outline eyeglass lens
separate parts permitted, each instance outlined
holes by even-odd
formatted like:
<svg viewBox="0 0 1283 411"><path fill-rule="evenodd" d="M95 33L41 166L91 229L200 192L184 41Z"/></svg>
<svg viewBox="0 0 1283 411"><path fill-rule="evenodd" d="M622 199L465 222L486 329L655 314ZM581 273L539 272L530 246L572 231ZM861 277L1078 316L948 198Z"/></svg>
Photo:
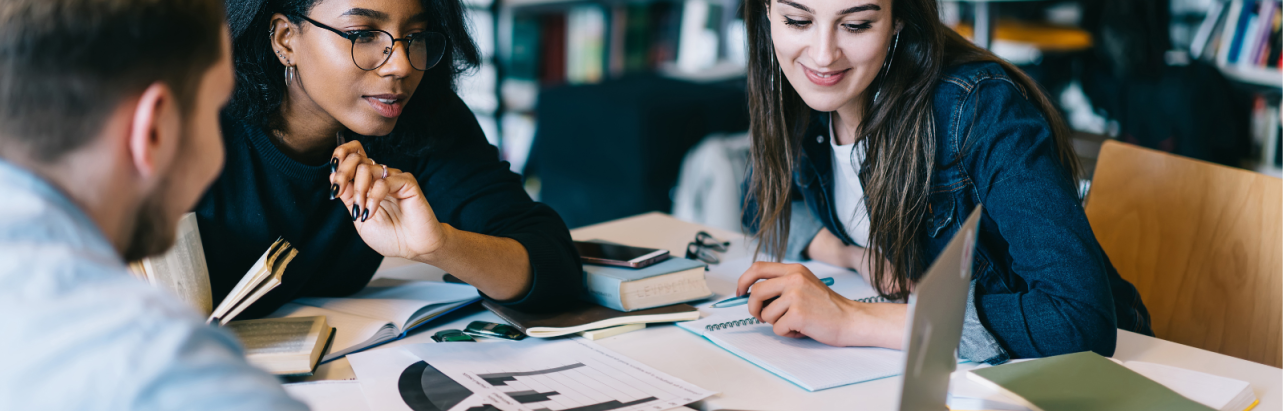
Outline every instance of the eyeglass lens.
<svg viewBox="0 0 1283 411"><path fill-rule="evenodd" d="M688 244L686 258L691 259L696 259L704 262L708 264L718 264L720 261L719 257L711 251L705 249L700 243L694 242Z"/></svg>
<svg viewBox="0 0 1283 411"><path fill-rule="evenodd" d="M718 240L710 234L701 230L696 236L695 243L698 243L702 247L709 248L719 252L725 252L729 247L730 243L725 241Z"/></svg>
<svg viewBox="0 0 1283 411"><path fill-rule="evenodd" d="M352 55L354 63L363 70L373 70L383 65L391 56L395 47L395 41L391 35L385 32L377 31L367 31L352 39ZM444 35L433 32L425 32L415 34L405 40L410 64L415 69L425 71L435 66L443 56L446 43Z"/></svg>

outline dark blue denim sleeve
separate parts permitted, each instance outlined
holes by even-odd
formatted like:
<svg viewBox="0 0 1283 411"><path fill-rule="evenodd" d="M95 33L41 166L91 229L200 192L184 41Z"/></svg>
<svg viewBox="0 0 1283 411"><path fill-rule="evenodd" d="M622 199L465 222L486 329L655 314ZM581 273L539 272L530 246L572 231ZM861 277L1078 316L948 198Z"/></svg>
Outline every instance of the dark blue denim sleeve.
<svg viewBox="0 0 1283 411"><path fill-rule="evenodd" d="M975 300L982 321L1015 358L1039 357L1089 350L1105 356L1113 355L1117 336L1116 325L1106 259L1090 228L1071 178L1059 160L1049 125L1035 105L1008 79L991 79L979 82L956 114L954 130L961 138L948 140L960 145L955 152L965 153L962 165L974 185L977 201L984 204L986 213L1009 246L1010 274L1021 278L1024 285L1013 290L976 290Z"/></svg>

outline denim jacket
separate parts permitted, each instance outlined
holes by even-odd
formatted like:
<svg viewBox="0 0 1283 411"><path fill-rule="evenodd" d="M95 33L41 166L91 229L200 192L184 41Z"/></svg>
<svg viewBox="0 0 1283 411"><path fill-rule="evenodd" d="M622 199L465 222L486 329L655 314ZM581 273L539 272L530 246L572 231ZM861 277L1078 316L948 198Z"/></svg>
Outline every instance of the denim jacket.
<svg viewBox="0 0 1283 411"><path fill-rule="evenodd" d="M1073 181L1059 160L1050 126L1026 92L996 63L974 63L948 68L934 89L935 169L932 175L926 243L928 256L938 255L977 205L984 204L959 356L967 360L995 364L1016 358L1033 358L1090 350L1108 357L1114 352L1118 328L1151 335L1149 316L1135 288L1120 277L1097 242L1087 220ZM805 200L805 206L794 204L787 259L801 260L803 251L821 228L826 228L848 245L854 244L842 226L834 205L834 176L827 114L814 113L807 133L802 137L802 154L793 173L795 188Z"/></svg>

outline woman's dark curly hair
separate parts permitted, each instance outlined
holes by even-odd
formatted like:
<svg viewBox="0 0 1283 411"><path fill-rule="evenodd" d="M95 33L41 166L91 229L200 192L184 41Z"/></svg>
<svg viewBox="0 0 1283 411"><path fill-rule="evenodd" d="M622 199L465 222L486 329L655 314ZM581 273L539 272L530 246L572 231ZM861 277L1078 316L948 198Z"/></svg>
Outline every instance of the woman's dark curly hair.
<svg viewBox="0 0 1283 411"><path fill-rule="evenodd" d="M284 67L274 54L269 37L269 22L274 14L281 13L297 25L320 0L226 0L228 19L233 37L233 55L236 79L235 91L224 113L234 118L267 129L277 128L278 112L285 94ZM442 33L447 38L448 46L439 64L426 72L411 101L407 106L391 136L393 145L414 151L429 146L430 136L423 132L408 133L404 130L424 131L430 112L427 108L444 93L454 93L455 81L461 74L477 67L481 58L477 46L468 33L461 0L420 0L427 15L428 30Z"/></svg>

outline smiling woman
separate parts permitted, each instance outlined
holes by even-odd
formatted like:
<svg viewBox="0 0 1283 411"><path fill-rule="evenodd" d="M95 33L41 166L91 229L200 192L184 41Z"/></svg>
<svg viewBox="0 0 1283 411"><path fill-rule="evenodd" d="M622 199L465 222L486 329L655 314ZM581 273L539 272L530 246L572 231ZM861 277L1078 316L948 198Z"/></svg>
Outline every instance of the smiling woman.
<svg viewBox="0 0 1283 411"><path fill-rule="evenodd" d="M759 250L775 258L814 259L860 271L886 301L902 302L963 221L979 204L984 204L960 356L973 361L996 363L1011 359L1092 350L1107 356L1113 353L1117 327L1150 335L1149 316L1134 287L1120 277L1093 236L1075 189L1079 169L1064 122L1037 84L1017 68L967 41L938 20L937 0L746 0L744 9L749 51L751 170L744 223L755 230ZM759 263L739 278L739 294L753 287L748 310L781 335L812 338L828 344L899 348L904 341L905 304L855 302L832 292L802 265ZM795 209L793 200L799 194L806 202Z"/></svg>
<svg viewBox="0 0 1283 411"><path fill-rule="evenodd" d="M435 265L471 284L492 299L525 310L546 310L574 300L580 289L580 264L564 223L552 209L533 201L481 132L475 118L452 89L458 75L478 65L478 50L466 31L460 0L231 0L227 6L234 39L237 89L222 118L227 156L226 167L196 208L215 300L222 299L275 238L284 237L301 250L280 286L249 309L246 316L266 315L294 297L346 295L362 289L384 257L401 257Z"/></svg>

